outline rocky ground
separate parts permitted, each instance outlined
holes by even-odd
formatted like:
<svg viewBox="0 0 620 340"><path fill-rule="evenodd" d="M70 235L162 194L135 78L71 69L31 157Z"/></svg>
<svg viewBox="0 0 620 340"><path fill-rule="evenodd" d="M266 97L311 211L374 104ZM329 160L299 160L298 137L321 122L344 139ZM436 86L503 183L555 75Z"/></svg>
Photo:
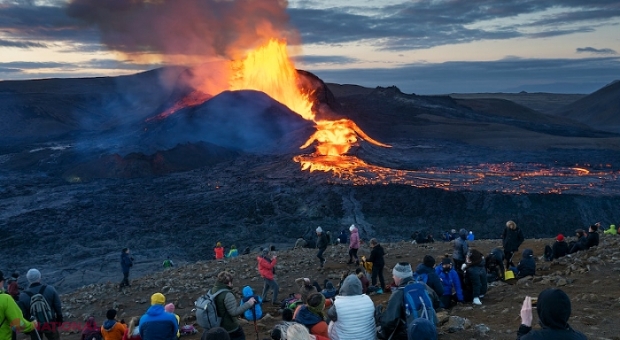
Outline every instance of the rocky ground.
<svg viewBox="0 0 620 340"><path fill-rule="evenodd" d="M618 291L620 264L620 237L602 235L599 247L551 262L544 262L541 257L545 244L550 244L553 239L527 239L520 249L531 248L537 256L537 276L522 279L514 284L496 283L491 285L481 307L466 303L439 313L441 324L439 330L439 339L514 339L520 322L519 313L525 295L536 296L544 289L550 287L559 287L568 293L572 302L572 313L570 324L576 329L586 334L589 339L620 339L617 332L617 311L620 307ZM213 285L215 274L224 269L234 272L237 294L244 285L249 285L258 293L262 288L262 281L258 275L256 267L256 252L228 261L211 261L191 263L164 271L157 271L132 281L132 287L120 293L115 282L88 285L61 296L66 321L75 328L82 323L87 316L95 315L100 325L105 318L105 311L110 308L118 308L119 317L128 320L133 316L141 316L148 307L150 294L163 291L168 301L174 302L184 323L193 323L194 317L191 310L194 300ZM344 271L355 269L345 263L348 259L347 249L343 246L331 246L326 253L327 263L324 271L317 270L317 262L313 249L279 250L276 280L280 283L280 294L282 298L297 290L294 280L300 277L307 277L322 282L325 278L336 281ZM415 265L421 262L424 255L429 254L437 258L451 252L451 243L439 242L429 245L413 245L408 242L383 243L386 253L386 268L390 268L397 262L408 261ZM281 319L276 307L265 305L264 310L267 315L258 323L259 339L269 338L269 330ZM487 252L501 244L499 240L476 240L471 243L471 247ZM255 338L254 324L243 322L244 330L248 339ZM389 298L389 294L371 296L375 304L385 304ZM64 339L79 339L79 333L66 330L63 334ZM364 244L359 255L369 254L369 250ZM199 339L199 334L186 339ZM386 270L386 279L392 277ZM535 316L533 324L538 324Z"/></svg>

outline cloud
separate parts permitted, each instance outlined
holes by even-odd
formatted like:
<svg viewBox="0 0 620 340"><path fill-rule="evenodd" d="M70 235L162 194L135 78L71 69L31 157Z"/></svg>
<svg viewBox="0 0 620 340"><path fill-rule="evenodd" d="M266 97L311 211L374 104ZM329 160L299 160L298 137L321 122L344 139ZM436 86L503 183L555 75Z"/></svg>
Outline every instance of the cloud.
<svg viewBox="0 0 620 340"><path fill-rule="evenodd" d="M45 48L48 46L45 44L36 42L24 41L16 41L0 39L0 47L12 47L25 49L32 48Z"/></svg>
<svg viewBox="0 0 620 340"><path fill-rule="evenodd" d="M555 92L566 92L568 88L572 93L589 93L620 77L620 57L605 57L601 58L567 59L530 59L510 58L493 61L456 62L412 64L394 68L352 69L332 70L308 69L326 82L354 84L370 87L395 85L407 93L431 94L470 92L497 92L518 89L528 91L546 84L547 91L553 92L553 87L548 84L566 84Z"/></svg>
<svg viewBox="0 0 620 340"><path fill-rule="evenodd" d="M609 48L598 49L591 47L586 47L582 48L577 48L576 51L578 53L590 53L606 55L615 55L618 53L614 50Z"/></svg>

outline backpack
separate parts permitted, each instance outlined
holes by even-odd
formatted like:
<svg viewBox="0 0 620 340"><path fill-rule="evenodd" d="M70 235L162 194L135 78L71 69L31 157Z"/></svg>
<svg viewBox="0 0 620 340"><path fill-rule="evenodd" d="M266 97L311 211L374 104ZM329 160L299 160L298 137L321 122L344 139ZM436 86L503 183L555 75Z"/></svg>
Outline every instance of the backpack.
<svg viewBox="0 0 620 340"><path fill-rule="evenodd" d="M427 287L424 283L418 282L412 282L402 288L403 290L403 297L406 314L406 324L409 325L417 318L424 318L436 325L439 323L431 300L426 288Z"/></svg>
<svg viewBox="0 0 620 340"><path fill-rule="evenodd" d="M45 298L43 294L47 286L43 284L36 294L29 291L24 291L30 298L30 313L31 317L34 317L39 324L43 325L54 321L52 310L49 304Z"/></svg>
<svg viewBox="0 0 620 340"><path fill-rule="evenodd" d="M294 311L299 304L302 304L302 300L295 298L294 294L290 294L289 297L281 301L280 306L281 310L282 309L288 308Z"/></svg>
<svg viewBox="0 0 620 340"><path fill-rule="evenodd" d="M192 335L198 333L198 330L192 325L188 325L186 324L180 328L180 335Z"/></svg>
<svg viewBox="0 0 620 340"><path fill-rule="evenodd" d="M218 316L215 301L216 296L223 292L230 292L226 289L223 289L213 294L209 291L204 295L200 297L195 301L196 311L196 315L197 323L206 331L210 329L215 327L219 327L221 322L221 316Z"/></svg>

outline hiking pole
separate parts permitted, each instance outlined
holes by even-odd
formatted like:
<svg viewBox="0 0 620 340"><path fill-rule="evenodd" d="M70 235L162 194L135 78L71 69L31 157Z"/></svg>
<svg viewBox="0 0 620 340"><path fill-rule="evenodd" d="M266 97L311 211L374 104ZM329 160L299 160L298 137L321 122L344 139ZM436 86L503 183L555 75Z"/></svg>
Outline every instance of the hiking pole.
<svg viewBox="0 0 620 340"><path fill-rule="evenodd" d="M259 334L257 326L256 307L256 301L255 304L252 306L254 319L254 325L256 336L256 340L259 340Z"/></svg>
<svg viewBox="0 0 620 340"><path fill-rule="evenodd" d="M38 332L37 327L34 327L34 331L37 336L38 340L41 340L41 338ZM30 319L31 322L36 320L36 319L33 315ZM38 322L37 325L38 327Z"/></svg>

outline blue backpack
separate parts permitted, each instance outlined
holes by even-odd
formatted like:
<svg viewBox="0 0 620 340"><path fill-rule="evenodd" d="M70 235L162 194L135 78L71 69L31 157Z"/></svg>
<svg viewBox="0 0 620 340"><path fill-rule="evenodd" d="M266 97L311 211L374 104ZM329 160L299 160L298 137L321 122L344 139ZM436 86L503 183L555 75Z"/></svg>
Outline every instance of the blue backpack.
<svg viewBox="0 0 620 340"><path fill-rule="evenodd" d="M246 302L253 296L256 302L253 307L249 309L244 312L244 318L250 321L255 321L261 319L263 315L261 304L262 304L262 297L255 295L251 287L250 286L246 286L242 289L243 297L241 300L240 305L244 304Z"/></svg>
<svg viewBox="0 0 620 340"><path fill-rule="evenodd" d="M414 281L417 282L427 284L428 278L428 274L424 273L420 274L418 273L414 273L413 276Z"/></svg>
<svg viewBox="0 0 620 340"><path fill-rule="evenodd" d="M438 321L432 302L428 293L426 284L419 282L412 282L402 288L404 293L403 296L406 315L406 322L409 326L416 318L423 318L428 320L435 325L437 325Z"/></svg>

